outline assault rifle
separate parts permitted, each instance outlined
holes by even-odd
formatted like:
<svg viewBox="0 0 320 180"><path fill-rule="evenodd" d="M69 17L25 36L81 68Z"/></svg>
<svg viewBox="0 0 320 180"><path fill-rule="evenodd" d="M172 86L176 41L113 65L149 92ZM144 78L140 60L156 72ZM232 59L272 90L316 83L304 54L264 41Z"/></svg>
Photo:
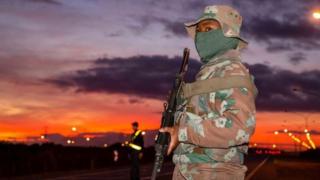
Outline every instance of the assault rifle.
<svg viewBox="0 0 320 180"><path fill-rule="evenodd" d="M175 79L172 90L170 92L169 98L165 104L164 102L164 110L162 114L161 124L160 128L167 127L172 127L174 124L174 114L176 111L177 100L177 96L181 88L182 84L183 81L188 68L189 55L190 51L188 48L185 48L183 54L183 60L179 71ZM170 134L166 132L159 132L157 136L155 147L155 160L151 178L151 180L155 180L157 176L157 175L161 170L165 155L167 152L169 142L170 138Z"/></svg>

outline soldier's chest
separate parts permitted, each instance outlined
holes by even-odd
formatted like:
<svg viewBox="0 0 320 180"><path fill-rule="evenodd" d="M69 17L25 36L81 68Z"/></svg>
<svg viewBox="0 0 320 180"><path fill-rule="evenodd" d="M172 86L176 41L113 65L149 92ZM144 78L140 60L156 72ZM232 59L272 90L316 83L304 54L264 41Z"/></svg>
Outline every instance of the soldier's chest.
<svg viewBox="0 0 320 180"><path fill-rule="evenodd" d="M214 77L223 77L225 75L225 71L229 69L228 66L230 66L232 62L228 60L215 64L211 65L207 65L202 68L201 69L197 74L196 76L196 80L203 80Z"/></svg>

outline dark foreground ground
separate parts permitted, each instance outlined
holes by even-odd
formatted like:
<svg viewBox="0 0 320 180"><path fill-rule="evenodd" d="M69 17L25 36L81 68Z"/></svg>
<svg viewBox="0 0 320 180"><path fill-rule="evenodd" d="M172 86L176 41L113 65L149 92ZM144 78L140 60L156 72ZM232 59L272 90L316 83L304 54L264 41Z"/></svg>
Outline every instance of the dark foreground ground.
<svg viewBox="0 0 320 180"><path fill-rule="evenodd" d="M104 179L117 180L124 180L129 179L129 173L130 169L129 165L128 150L120 144L111 145L106 148L92 147L68 147L51 143L30 145L6 143L0 143L0 180L88 180L100 180ZM248 167L247 180L252 179L262 180L265 179L320 179L320 149L312 150L296 153L283 152L276 150L251 148L248 155L245 159L245 163ZM155 152L153 147L149 147L144 149L143 153L144 155L141 161L141 179L150 179ZM167 160L158 179L171 179L174 166L171 162L171 156L164 158ZM114 151L118 151L119 156L118 160L114 162Z"/></svg>
<svg viewBox="0 0 320 180"><path fill-rule="evenodd" d="M297 158L281 158L283 157L274 158L270 157L266 162L253 176L251 179L258 180L280 179L283 180L316 180L320 179L320 163L310 160L305 160Z"/></svg>
<svg viewBox="0 0 320 180"><path fill-rule="evenodd" d="M320 179L320 163L313 160L308 160L293 156L285 156L287 157L279 156L258 156L247 158L246 164L248 167L248 171L246 180L261 180L286 179L291 180L300 179L307 180ZM52 175L54 174L43 176L32 176L16 178L10 178L14 180L23 179L35 179L58 180L103 180L107 179L114 180L124 180L129 179L129 173L130 169L127 165L122 167L108 168L93 171L69 172L68 174ZM159 175L159 180L167 180L171 179L172 174L174 167L173 163L167 162ZM150 179L151 172L152 168L152 163L148 163L141 166L141 179L143 180Z"/></svg>

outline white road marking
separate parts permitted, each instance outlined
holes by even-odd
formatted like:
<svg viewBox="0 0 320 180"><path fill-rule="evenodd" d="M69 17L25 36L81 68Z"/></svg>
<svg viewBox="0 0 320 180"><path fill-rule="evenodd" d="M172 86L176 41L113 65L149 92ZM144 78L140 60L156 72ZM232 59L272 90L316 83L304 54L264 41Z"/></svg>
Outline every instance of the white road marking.
<svg viewBox="0 0 320 180"><path fill-rule="evenodd" d="M257 171L266 163L269 158L268 156L267 158L266 158L259 164L250 172L248 176L246 176L245 180L250 180Z"/></svg>

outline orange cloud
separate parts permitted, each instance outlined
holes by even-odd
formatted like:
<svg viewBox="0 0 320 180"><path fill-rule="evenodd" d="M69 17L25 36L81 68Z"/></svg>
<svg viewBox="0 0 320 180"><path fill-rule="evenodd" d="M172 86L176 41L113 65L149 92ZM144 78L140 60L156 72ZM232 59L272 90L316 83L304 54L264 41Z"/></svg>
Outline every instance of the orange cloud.
<svg viewBox="0 0 320 180"><path fill-rule="evenodd" d="M3 97L0 101L0 139L6 139L14 137L23 139L28 136L39 136L47 130L48 133L59 133L65 135L72 135L71 127L77 126L77 133L84 132L123 132L127 133L131 132L131 122L138 121L141 129L157 129L160 125L161 112L163 108L162 102L158 100L146 99L132 100L138 98L119 94L83 93L75 93L71 91L63 91L55 89L50 86L44 86L35 85L31 86L24 86L24 92L22 95L20 89L14 89L8 85ZM285 128L291 131L303 131L307 124L309 130L315 130L320 131L320 127L319 123L320 113L286 112L273 112L259 111L257 114L256 131L251 140L252 143L263 144L286 144L293 145L293 141L287 134L281 133ZM311 134L312 138L316 145L320 143L320 136ZM303 134L299 137L306 142L307 138ZM272 134L276 130L280 132L278 135ZM308 116L308 123L304 120Z"/></svg>

